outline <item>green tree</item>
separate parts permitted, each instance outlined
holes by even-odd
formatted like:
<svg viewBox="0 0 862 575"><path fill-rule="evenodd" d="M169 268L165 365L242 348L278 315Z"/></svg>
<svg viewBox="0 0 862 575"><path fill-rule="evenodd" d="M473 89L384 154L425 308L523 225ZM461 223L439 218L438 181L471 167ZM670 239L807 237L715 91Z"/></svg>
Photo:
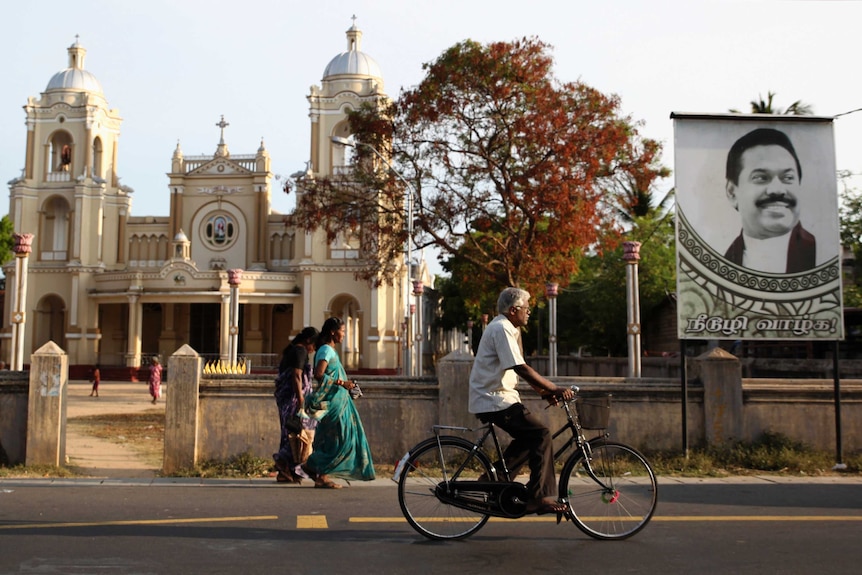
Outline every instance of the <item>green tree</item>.
<svg viewBox="0 0 862 575"><path fill-rule="evenodd" d="M854 256L853 281L845 283L843 291L843 299L845 307L862 307L862 290L858 284L858 278L862 278L862 195L859 191L844 185L840 195L839 217L841 245L852 251ZM850 174L845 172L838 175L841 182L846 182Z"/></svg>
<svg viewBox="0 0 862 575"><path fill-rule="evenodd" d="M604 203L619 174L629 171L642 177L663 172L654 165L660 144L639 137L636 123L620 113L619 97L603 94L581 82L563 83L554 76L549 46L534 38L516 41L482 44L469 40L456 44L424 67L426 74L420 85L404 92L391 107L365 106L349 116L353 135L361 143L354 158L352 179L379 191L377 208L368 205L361 220L364 233L376 241L376 252L383 263L399 256L405 239L403 212L404 179L415 190L414 229L417 246L436 246L444 259L455 258L448 269L462 286L465 301L478 306L481 293L498 293L501 286L518 285L538 294L547 280L565 283L576 270L584 250L600 241L602 234L621 231ZM344 227L345 213L331 208L339 197L338 187L330 182L316 182L313 192L298 198L295 218L300 225L335 230ZM399 177L376 161L369 145L391 158ZM385 242L382 235L389 234L399 241Z"/></svg>
<svg viewBox="0 0 862 575"><path fill-rule="evenodd" d="M814 113L811 105L798 100L794 102L784 109L776 108L773 102L776 93L769 91L765 101L760 94L757 99L750 102L750 113L784 115L811 115ZM734 113L739 113L739 110L731 109L730 111Z"/></svg>
<svg viewBox="0 0 862 575"><path fill-rule="evenodd" d="M0 220L0 264L4 264L13 258L12 248L14 247L14 240L12 236L14 229L13 224L7 215L4 215Z"/></svg>
<svg viewBox="0 0 862 575"><path fill-rule="evenodd" d="M626 263L623 259L623 246L618 244L605 251L591 255L583 260L580 272L570 286L561 293L558 300L558 315L566 320L559 323L558 335L568 349L561 349L561 353L577 351L581 346L596 354L625 356L627 352L627 338ZM642 242L638 267L640 308L642 312L642 318L675 291L675 242L674 221L671 212L662 214L655 210L646 215L634 218L633 226L626 236L627 240Z"/></svg>

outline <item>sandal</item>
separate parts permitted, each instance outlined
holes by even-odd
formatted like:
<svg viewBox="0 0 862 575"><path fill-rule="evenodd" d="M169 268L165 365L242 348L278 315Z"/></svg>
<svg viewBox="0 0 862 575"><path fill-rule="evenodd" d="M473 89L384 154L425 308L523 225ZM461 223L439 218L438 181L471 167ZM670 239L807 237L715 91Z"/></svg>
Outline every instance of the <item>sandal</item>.
<svg viewBox="0 0 862 575"><path fill-rule="evenodd" d="M274 466L278 472L276 478L278 483L289 483L299 485L302 483L302 477L295 473L295 471L287 466L280 459L274 458Z"/></svg>
<svg viewBox="0 0 862 575"><path fill-rule="evenodd" d="M555 514L559 516L565 514L568 510L567 505L558 501L539 501L527 505L526 512L528 514L544 515L545 514Z"/></svg>
<svg viewBox="0 0 862 575"><path fill-rule="evenodd" d="M315 488L334 489L340 489L344 486L338 484L331 481L317 481L313 484Z"/></svg>

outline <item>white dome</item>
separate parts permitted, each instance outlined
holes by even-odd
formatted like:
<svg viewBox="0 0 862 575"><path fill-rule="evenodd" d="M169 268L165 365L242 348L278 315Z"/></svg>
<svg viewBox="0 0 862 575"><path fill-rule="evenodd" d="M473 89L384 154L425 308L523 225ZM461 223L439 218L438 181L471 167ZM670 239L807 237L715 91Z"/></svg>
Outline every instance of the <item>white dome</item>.
<svg viewBox="0 0 862 575"><path fill-rule="evenodd" d="M378 64L373 58L362 52L354 51L343 52L332 59L326 68L323 74L324 78L337 75L358 75L382 78L382 74Z"/></svg>
<svg viewBox="0 0 862 575"><path fill-rule="evenodd" d="M334 57L327 66L323 75L324 79L332 76L345 75L362 76L383 79L382 73L378 64L373 58L360 50L362 32L354 25L346 32L347 38L347 50Z"/></svg>
<svg viewBox="0 0 862 575"><path fill-rule="evenodd" d="M68 90L92 92L103 93L102 86L93 74L86 70L73 68L68 68L57 73L52 77L47 86L46 91L57 90Z"/></svg>
<svg viewBox="0 0 862 575"><path fill-rule="evenodd" d="M57 73L52 77L47 86L46 91L61 90L82 91L103 94L102 86L93 74L84 69L84 62L86 51L76 39L75 43L67 49L69 56L69 63L67 68Z"/></svg>

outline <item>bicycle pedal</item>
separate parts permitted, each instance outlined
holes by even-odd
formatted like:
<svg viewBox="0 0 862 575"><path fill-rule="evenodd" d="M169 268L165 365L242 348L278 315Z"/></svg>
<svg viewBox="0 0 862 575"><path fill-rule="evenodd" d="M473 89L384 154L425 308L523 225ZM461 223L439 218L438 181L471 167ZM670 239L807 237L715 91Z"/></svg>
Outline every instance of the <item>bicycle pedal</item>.
<svg viewBox="0 0 862 575"><path fill-rule="evenodd" d="M570 521L571 517L570 512L566 512L557 514L557 519L556 523L559 525L561 522L563 517L565 517L566 521Z"/></svg>

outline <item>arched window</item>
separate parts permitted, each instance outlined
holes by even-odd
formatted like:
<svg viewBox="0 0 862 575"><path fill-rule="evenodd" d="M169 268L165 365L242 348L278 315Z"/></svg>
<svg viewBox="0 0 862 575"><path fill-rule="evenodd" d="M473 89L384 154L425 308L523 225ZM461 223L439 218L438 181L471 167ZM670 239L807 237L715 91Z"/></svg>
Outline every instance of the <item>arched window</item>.
<svg viewBox="0 0 862 575"><path fill-rule="evenodd" d="M40 245L40 259L44 261L63 261L67 260L69 221L70 210L68 204L64 198L55 196L46 201L43 209L40 228L42 231Z"/></svg>
<svg viewBox="0 0 862 575"><path fill-rule="evenodd" d="M93 170L92 175L93 177L104 178L103 169L103 148L101 140L98 136L93 143Z"/></svg>
<svg viewBox="0 0 862 575"><path fill-rule="evenodd" d="M67 132L60 130L52 135L49 142L47 163L48 181L70 181L74 158L74 145L71 135Z"/></svg>

